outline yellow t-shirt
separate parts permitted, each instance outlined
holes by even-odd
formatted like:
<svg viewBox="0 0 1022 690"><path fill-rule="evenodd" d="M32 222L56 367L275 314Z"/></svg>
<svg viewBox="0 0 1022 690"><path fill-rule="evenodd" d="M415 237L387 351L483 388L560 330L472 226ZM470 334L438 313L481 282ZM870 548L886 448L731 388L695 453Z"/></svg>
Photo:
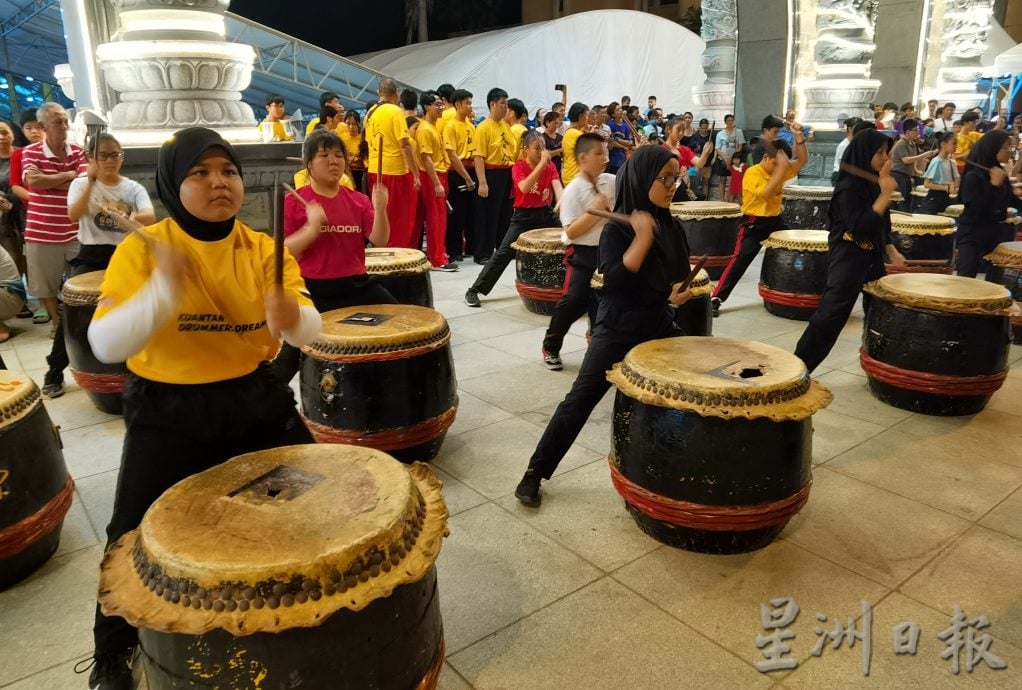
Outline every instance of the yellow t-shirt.
<svg viewBox="0 0 1022 690"><path fill-rule="evenodd" d="M454 151L457 158L463 161L473 159L475 147L475 127L473 123L467 120L450 119L444 125L442 134L444 147L449 150Z"/></svg>
<svg viewBox="0 0 1022 690"><path fill-rule="evenodd" d="M572 127L564 133L562 144L563 149L562 154L562 170L561 172L562 182L565 187L579 174L579 167L575 157L575 147L578 139L583 132L579 129Z"/></svg>
<svg viewBox="0 0 1022 690"><path fill-rule="evenodd" d="M383 175L403 175L409 172L400 142L409 139L406 117L399 107L390 103L382 103L367 116L366 137L369 149L368 172L379 173L379 139L383 135Z"/></svg>
<svg viewBox="0 0 1022 690"><path fill-rule="evenodd" d="M267 125L272 125L273 138L277 141L293 141L294 137L290 135L285 127L284 121L275 121L271 123L267 120L260 123L259 128L261 135Z"/></svg>
<svg viewBox="0 0 1022 690"><path fill-rule="evenodd" d="M979 140L983 135L979 132L974 131L966 133L958 133L956 140L956 145L955 156L960 170L964 168L964 162L972 148Z"/></svg>
<svg viewBox="0 0 1022 690"><path fill-rule="evenodd" d="M343 144L347 153L350 162L354 163L359 158L359 148L362 140L361 133L352 135L346 124L337 128L337 133Z"/></svg>
<svg viewBox="0 0 1022 690"><path fill-rule="evenodd" d="M310 177L307 169L303 168L294 173L293 179L295 189L299 189L310 184ZM339 187L344 187L349 189L355 191L353 180L345 173L342 173L339 183Z"/></svg>
<svg viewBox="0 0 1022 690"><path fill-rule="evenodd" d="M453 106L449 106L443 110L441 118L444 121L456 120L456 110Z"/></svg>
<svg viewBox="0 0 1022 690"><path fill-rule="evenodd" d="M434 125L425 120L421 120L416 138L419 154L422 158L429 157L434 167L437 172L447 172L449 165L446 150L443 145L441 137ZM420 169L425 170L425 166L421 165Z"/></svg>
<svg viewBox="0 0 1022 690"><path fill-rule="evenodd" d="M772 174L765 171L760 163L747 168L742 183L742 203L741 210L744 214L762 217L779 216L781 212L782 200L782 191L778 190L776 194L765 199L760 195L770 181ZM797 171L789 168L784 180L792 179L797 176Z"/></svg>
<svg viewBox="0 0 1022 690"><path fill-rule="evenodd" d="M152 335L141 351L128 358L126 367L140 377L170 384L202 384L244 376L254 371L261 362L273 359L281 344L267 329L264 296L273 284L274 258L273 238L237 222L227 238L213 242L203 242L190 237L170 218L144 228L146 234L157 241L166 243L187 257L189 266L174 317ZM101 298L92 320L98 321L134 295L149 279L155 267L154 254L145 240L136 233L130 233L118 246L111 260L101 287ZM284 293L298 300L299 306L312 305L295 259L287 251L284 260Z"/></svg>
<svg viewBox="0 0 1022 690"><path fill-rule="evenodd" d="M522 147L522 138L529 129L525 125L518 123L510 126L510 128L513 138L512 146L514 151L517 152L515 158L516 161L524 158L524 151Z"/></svg>
<svg viewBox="0 0 1022 690"><path fill-rule="evenodd" d="M488 117L476 127L474 141L475 150L473 155L483 157L487 165L502 167L511 167L517 158L513 147L514 136L506 122L498 122Z"/></svg>

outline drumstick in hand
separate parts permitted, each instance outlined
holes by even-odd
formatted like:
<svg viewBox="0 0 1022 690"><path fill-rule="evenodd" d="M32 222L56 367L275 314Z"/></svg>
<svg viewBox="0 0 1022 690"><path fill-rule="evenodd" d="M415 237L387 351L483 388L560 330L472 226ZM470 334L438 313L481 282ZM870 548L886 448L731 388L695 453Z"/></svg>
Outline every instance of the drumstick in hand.
<svg viewBox="0 0 1022 690"><path fill-rule="evenodd" d="M688 275L679 285L678 292L683 292L688 289L691 284L702 270L708 259L708 255L704 255L698 259Z"/></svg>
<svg viewBox="0 0 1022 690"><path fill-rule="evenodd" d="M309 202L300 195L298 193L295 189L286 183L281 183L282 188L290 195L295 198L307 208L309 207Z"/></svg>
<svg viewBox="0 0 1022 690"><path fill-rule="evenodd" d="M586 213L599 217L619 222L630 226L631 217L625 214L616 213L599 209L587 209Z"/></svg>
<svg viewBox="0 0 1022 690"><path fill-rule="evenodd" d="M275 189L273 210L274 214L274 232L273 236L274 242L274 284L280 288L283 284L284 242L284 238L282 218L282 212L279 208L280 202L283 196L278 189Z"/></svg>

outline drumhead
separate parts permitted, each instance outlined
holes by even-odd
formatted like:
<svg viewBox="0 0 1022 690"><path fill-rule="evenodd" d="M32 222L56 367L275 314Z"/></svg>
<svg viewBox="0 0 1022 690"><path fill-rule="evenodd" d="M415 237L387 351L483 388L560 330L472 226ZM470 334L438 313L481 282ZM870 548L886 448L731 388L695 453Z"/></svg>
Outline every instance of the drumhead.
<svg viewBox="0 0 1022 690"><path fill-rule="evenodd" d="M523 232L511 246L518 251L534 253L549 253L556 254L565 252L566 248L560 238L564 228L546 228Z"/></svg>
<svg viewBox="0 0 1022 690"><path fill-rule="evenodd" d="M812 186L790 185L782 188L782 199L831 200L835 188L827 186Z"/></svg>
<svg viewBox="0 0 1022 690"><path fill-rule="evenodd" d="M1018 241L999 244L992 253L984 257L996 266L1004 268L1022 268L1022 242Z"/></svg>
<svg viewBox="0 0 1022 690"><path fill-rule="evenodd" d="M185 479L167 490L148 510L139 527L118 541L103 561L99 602L107 614L120 615L137 627L196 634L218 627L238 635L316 625L339 608L359 610L399 586L422 578L436 561L446 528L447 512L437 479L425 464L406 466L379 450L338 444L315 444L278 448L239 456L211 469Z"/></svg>
<svg viewBox="0 0 1022 690"><path fill-rule="evenodd" d="M821 230L793 229L795 230L783 230L771 233L767 240L763 242L763 247L801 251L810 251L825 252L829 250L828 239L828 231Z"/></svg>
<svg viewBox="0 0 1022 690"><path fill-rule="evenodd" d="M941 215L952 218L959 218L964 211L964 204L953 204L948 206L947 206L943 212L941 212Z"/></svg>
<svg viewBox="0 0 1022 690"><path fill-rule="evenodd" d="M650 341L634 347L609 375L609 379L625 395L653 405L696 412L700 415L727 418L745 418L766 417L777 420L804 419L828 404L832 398L828 390L810 379L802 361L789 352L756 341L708 337L684 337Z"/></svg>
<svg viewBox="0 0 1022 690"><path fill-rule="evenodd" d="M717 201L689 201L685 202L675 202L670 205L670 212L682 220L695 220L717 218L740 218L742 214L739 205L734 203Z"/></svg>
<svg viewBox="0 0 1022 690"><path fill-rule="evenodd" d="M384 275L402 273L419 273L428 272L431 266L425 254L419 250L404 248L384 248L365 248L366 273L377 275Z"/></svg>
<svg viewBox="0 0 1022 690"><path fill-rule="evenodd" d="M0 429L7 427L27 416L41 405L40 392L36 384L26 373L10 370L0 370Z"/></svg>
<svg viewBox="0 0 1022 690"><path fill-rule="evenodd" d="M306 354L320 359L337 360L349 355L370 357L374 354L438 348L447 345L450 339L449 327L443 315L433 309L412 305L367 305L348 307L324 313L322 317L323 325L320 333L312 343L302 348Z"/></svg>
<svg viewBox="0 0 1022 690"><path fill-rule="evenodd" d="M97 303L99 299L101 286L105 276L105 271L101 270L82 274L69 278L64 284L62 290L62 298L65 304L74 306L93 305Z"/></svg>
<svg viewBox="0 0 1022 690"><path fill-rule="evenodd" d="M704 296L712 293L713 286L709 276L705 269L701 269L696 277L690 284L690 290L694 296ZM595 289L603 288L604 283L604 275L598 271L594 273L589 286Z"/></svg>
<svg viewBox="0 0 1022 690"><path fill-rule="evenodd" d="M955 232L955 223L950 217L937 215L919 214L906 215L898 214L892 214L891 219L892 232L908 235L949 235Z"/></svg>
<svg viewBox="0 0 1022 690"><path fill-rule="evenodd" d="M1012 303L1008 290L1002 286L972 278L928 273L904 273L885 276L866 285L864 289L877 298L905 306L954 313L967 313L989 315L1006 315Z"/></svg>

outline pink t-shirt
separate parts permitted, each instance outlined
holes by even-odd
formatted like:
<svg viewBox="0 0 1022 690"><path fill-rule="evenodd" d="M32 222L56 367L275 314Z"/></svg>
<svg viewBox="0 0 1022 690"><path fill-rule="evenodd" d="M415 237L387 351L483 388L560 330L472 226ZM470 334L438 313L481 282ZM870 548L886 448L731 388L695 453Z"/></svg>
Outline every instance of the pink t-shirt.
<svg viewBox="0 0 1022 690"><path fill-rule="evenodd" d="M533 190L526 194L521 193L518 183L528 178L534 169L525 159L517 161L512 168L512 182L515 208L540 208L554 204L554 197L552 187L552 181L560 178L557 170L552 162L548 163L545 169L541 172Z"/></svg>
<svg viewBox="0 0 1022 690"><path fill-rule="evenodd" d="M309 201L316 201L323 207L327 220L326 224L320 228L320 235L297 260L303 277L314 279L329 279L365 275L365 243L372 231L375 216L370 199L359 192L340 187L336 196L332 198L319 195L308 185L298 190L298 195ZM294 234L307 222L305 206L288 194L285 200L284 217L284 229L285 237Z"/></svg>

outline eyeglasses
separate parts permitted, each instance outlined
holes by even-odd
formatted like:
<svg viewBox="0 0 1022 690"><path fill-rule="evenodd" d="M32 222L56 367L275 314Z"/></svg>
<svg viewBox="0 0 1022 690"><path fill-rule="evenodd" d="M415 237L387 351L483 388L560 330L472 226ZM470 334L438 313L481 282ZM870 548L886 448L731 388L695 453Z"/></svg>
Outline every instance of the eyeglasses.
<svg viewBox="0 0 1022 690"><path fill-rule="evenodd" d="M111 161L116 160L123 159L125 153L121 152L104 152L98 154L97 157L100 160L109 160Z"/></svg>
<svg viewBox="0 0 1022 690"><path fill-rule="evenodd" d="M676 175L672 176L668 175L669 176L659 176L654 179L661 182L666 188L671 189L677 186L681 179L681 175Z"/></svg>

